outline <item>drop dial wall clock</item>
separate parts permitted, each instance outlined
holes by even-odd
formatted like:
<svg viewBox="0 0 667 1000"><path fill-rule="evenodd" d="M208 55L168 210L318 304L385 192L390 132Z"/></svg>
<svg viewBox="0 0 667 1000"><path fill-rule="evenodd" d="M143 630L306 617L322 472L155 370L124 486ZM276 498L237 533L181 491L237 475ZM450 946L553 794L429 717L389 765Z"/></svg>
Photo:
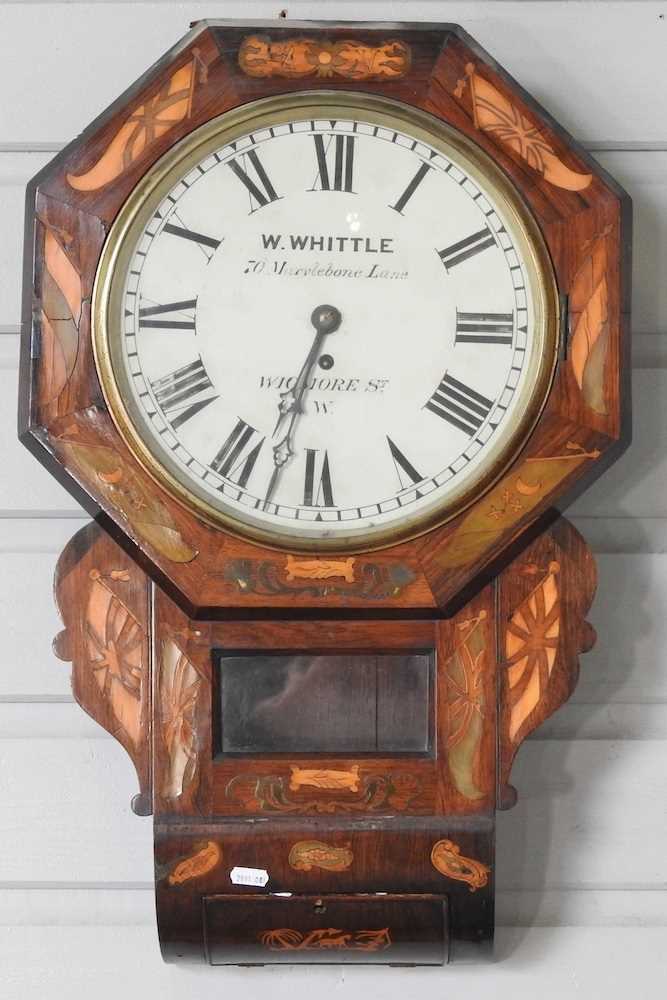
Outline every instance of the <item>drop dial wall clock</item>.
<svg viewBox="0 0 667 1000"><path fill-rule="evenodd" d="M65 625L55 648L71 664L78 701L126 747L138 772L135 812L154 815L158 921L164 957L212 963L353 962L436 964L490 947L493 930L495 810L514 804L509 769L523 739L568 697L577 681L578 657L594 640L585 618L596 584L592 556L558 509L622 451L629 437L626 346L630 208L625 194L469 36L455 25L201 22L33 180L28 191L20 433L23 441L96 517L68 546L59 561L56 590Z"/></svg>

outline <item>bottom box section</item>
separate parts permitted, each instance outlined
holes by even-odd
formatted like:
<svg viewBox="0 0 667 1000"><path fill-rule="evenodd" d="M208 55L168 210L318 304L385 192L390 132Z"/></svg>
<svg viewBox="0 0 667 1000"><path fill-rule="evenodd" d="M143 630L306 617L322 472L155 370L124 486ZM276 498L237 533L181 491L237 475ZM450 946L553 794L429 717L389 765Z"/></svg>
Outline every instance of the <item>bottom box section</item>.
<svg viewBox="0 0 667 1000"><path fill-rule="evenodd" d="M446 897L426 894L392 894L379 893L343 895L209 895L202 898L206 956L211 965L323 963L348 964L441 965L448 961L448 914Z"/></svg>

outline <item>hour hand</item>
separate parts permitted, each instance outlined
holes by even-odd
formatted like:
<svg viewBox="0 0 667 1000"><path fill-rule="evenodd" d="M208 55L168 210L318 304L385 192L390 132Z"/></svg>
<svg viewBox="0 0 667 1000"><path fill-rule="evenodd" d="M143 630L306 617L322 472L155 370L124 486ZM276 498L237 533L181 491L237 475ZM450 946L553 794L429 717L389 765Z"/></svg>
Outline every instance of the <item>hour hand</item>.
<svg viewBox="0 0 667 1000"><path fill-rule="evenodd" d="M297 400L293 390L288 390L280 395L280 401L278 407L278 418L273 433L273 437L276 434L285 416L294 411L297 404Z"/></svg>
<svg viewBox="0 0 667 1000"><path fill-rule="evenodd" d="M273 455L274 465L278 468L282 467L289 459L293 454L293 453L290 447L289 433L279 442L273 447Z"/></svg>

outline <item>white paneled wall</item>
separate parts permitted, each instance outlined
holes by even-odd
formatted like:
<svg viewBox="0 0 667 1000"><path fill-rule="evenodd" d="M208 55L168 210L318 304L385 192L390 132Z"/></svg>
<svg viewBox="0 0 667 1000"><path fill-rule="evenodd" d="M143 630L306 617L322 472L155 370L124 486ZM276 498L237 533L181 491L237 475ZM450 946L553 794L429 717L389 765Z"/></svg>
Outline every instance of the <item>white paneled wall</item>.
<svg viewBox="0 0 667 1000"><path fill-rule="evenodd" d="M389 1000L433 989L453 1000L472 997L608 1000L664 997L667 979L667 296L667 2L569 0L449 2L442 0L286 3L290 17L462 22L628 189L635 204L634 343L635 443L623 458L570 512L598 553L600 588L591 618L599 631L599 644L583 661L581 681L572 701L525 746L513 773L521 798L514 811L499 816L498 964L431 971L314 968L180 971L160 964L154 927L151 822L131 815L128 802L136 789L133 771L122 749L71 702L68 667L53 656L50 640L60 627L52 599L52 573L60 548L86 520L82 511L15 441L15 422L23 198L25 181L181 35L192 20L203 17L276 17L281 4L264 2L0 2L0 618L4 640L0 674L0 998L152 998L268 995L295 1000L335 990L337 996L381 995Z"/></svg>

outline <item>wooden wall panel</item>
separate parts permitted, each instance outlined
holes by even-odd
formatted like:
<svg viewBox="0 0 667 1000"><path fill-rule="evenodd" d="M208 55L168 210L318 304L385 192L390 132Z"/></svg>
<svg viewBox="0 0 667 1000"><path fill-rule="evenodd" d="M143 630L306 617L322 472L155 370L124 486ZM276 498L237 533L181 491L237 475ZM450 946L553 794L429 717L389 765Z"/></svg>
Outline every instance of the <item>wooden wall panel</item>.
<svg viewBox="0 0 667 1000"><path fill-rule="evenodd" d="M375 20L456 21L472 33L573 135L588 141L663 139L663 110L667 100L667 77L658 71L664 54L663 2L606 2L603 16L596 0L536 2L462 0L455 4L442 0L360 0L293 2L287 5L290 19L327 17L348 20ZM153 61L180 38L189 22L201 18L276 18L281 5L265 0L234 0L184 3L167 1L160 3L77 3L65 18L60 4L3 4L3 31L0 35L0 88L3 94L18 92L17 78L24 75L23 55L16 39L29 38L35 87L50 88L58 79L58 95L76 93L77 99L54 101L43 101L24 115L22 101L7 102L5 130L15 142L62 142L77 133Z"/></svg>

